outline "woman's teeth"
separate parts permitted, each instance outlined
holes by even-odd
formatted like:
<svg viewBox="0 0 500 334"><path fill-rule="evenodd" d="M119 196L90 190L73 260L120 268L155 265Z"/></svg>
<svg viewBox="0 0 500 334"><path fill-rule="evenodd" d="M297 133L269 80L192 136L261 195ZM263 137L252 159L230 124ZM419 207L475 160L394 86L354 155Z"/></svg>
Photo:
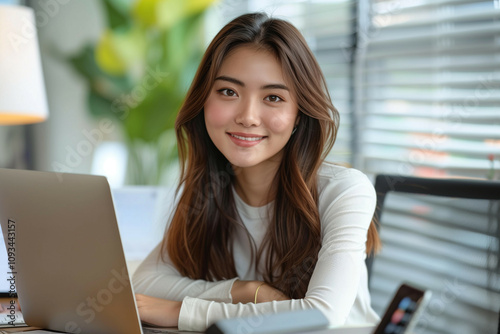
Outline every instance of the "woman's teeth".
<svg viewBox="0 0 500 334"><path fill-rule="evenodd" d="M232 134L230 135L238 139L248 141L256 141L261 140L265 137L245 137L239 136Z"/></svg>

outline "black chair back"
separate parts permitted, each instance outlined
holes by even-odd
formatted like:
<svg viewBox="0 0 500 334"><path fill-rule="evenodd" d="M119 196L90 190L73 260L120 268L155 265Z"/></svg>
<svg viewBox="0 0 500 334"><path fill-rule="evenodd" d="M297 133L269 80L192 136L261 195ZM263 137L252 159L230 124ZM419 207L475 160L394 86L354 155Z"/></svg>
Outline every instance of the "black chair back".
<svg viewBox="0 0 500 334"><path fill-rule="evenodd" d="M452 178L448 179L429 178L425 178L387 174L381 174L376 177L375 188L377 195L377 205L374 217L380 223L384 210L384 206L388 193L393 192L411 194L417 194L455 198L485 200L500 200L500 182L475 179ZM496 219L496 227L495 229L497 246L496 250L497 272L497 279L500 272L500 246L498 246L498 240L500 240L500 229L497 212ZM371 290L374 256L369 256L366 261L369 275L369 284ZM378 225L379 230L383 234L384 225ZM500 286L497 286L498 290L491 292L496 293L500 296ZM500 333L500 317L499 315L498 326L498 333Z"/></svg>

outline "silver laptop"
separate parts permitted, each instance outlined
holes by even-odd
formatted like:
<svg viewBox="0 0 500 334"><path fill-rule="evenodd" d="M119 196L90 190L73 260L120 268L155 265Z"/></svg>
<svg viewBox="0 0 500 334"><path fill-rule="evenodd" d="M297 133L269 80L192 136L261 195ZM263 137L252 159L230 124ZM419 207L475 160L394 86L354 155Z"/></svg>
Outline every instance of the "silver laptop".
<svg viewBox="0 0 500 334"><path fill-rule="evenodd" d="M109 186L105 177L97 176L0 169L0 221L8 256L8 265L26 324L31 326L70 333L113 334L138 334L143 333L124 255Z"/></svg>

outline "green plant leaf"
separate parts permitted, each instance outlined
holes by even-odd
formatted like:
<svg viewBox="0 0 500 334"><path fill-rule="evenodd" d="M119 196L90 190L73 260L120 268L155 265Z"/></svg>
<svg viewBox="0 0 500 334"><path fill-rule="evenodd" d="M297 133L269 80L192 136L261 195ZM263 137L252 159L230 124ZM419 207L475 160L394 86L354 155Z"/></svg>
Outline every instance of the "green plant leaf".
<svg viewBox="0 0 500 334"><path fill-rule="evenodd" d="M107 30L101 37L97 45L95 52L95 58L99 68L111 75L123 75L127 72L127 67L120 53L117 49L116 44L116 38L112 30Z"/></svg>
<svg viewBox="0 0 500 334"><path fill-rule="evenodd" d="M133 138L139 138L148 142L155 142L165 130L171 129L174 127L176 116L182 102L182 95L178 94L175 89L175 78L169 77L165 81L152 90L147 92L146 97L136 106L130 109L129 115L125 121L126 132L128 137Z"/></svg>
<svg viewBox="0 0 500 334"><path fill-rule="evenodd" d="M127 74L133 75L144 67L144 61L147 44L145 37L146 33L142 28L134 24L127 29L118 31L108 30L104 32L99 41L96 48L95 53L96 62L101 69L111 75L120 76Z"/></svg>
<svg viewBox="0 0 500 334"><path fill-rule="evenodd" d="M101 72L94 59L94 55L95 47L92 45L87 45L83 47L79 53L74 55L69 58L69 61L72 65L75 70L83 77L89 81L91 81L96 76L100 76Z"/></svg>
<svg viewBox="0 0 500 334"><path fill-rule="evenodd" d="M128 13L127 2L123 1L115 0L104 0L103 3L106 14L108 25L111 29L126 28L130 23L130 19Z"/></svg>
<svg viewBox="0 0 500 334"><path fill-rule="evenodd" d="M148 27L157 25L157 8L159 0L137 0L133 6L132 11L132 17L139 22Z"/></svg>
<svg viewBox="0 0 500 334"><path fill-rule="evenodd" d="M181 1L177 0L159 0L156 7L157 11L156 15L157 19L157 25L163 29L171 29L180 22L189 17L200 14L216 1L212 0L185 0Z"/></svg>
<svg viewBox="0 0 500 334"><path fill-rule="evenodd" d="M96 92L96 91L91 89L89 93L87 103L90 113L95 117L99 118L104 117L108 117L112 116L112 118L116 118L111 112L112 102Z"/></svg>
<svg viewBox="0 0 500 334"><path fill-rule="evenodd" d="M102 71L95 61L95 47L91 45L88 45L81 49L79 53L68 58L68 60L74 70L81 76L91 85L105 81L107 86L112 86L117 89L113 90L113 94L117 94L125 90L129 89L128 81L125 76L112 76Z"/></svg>

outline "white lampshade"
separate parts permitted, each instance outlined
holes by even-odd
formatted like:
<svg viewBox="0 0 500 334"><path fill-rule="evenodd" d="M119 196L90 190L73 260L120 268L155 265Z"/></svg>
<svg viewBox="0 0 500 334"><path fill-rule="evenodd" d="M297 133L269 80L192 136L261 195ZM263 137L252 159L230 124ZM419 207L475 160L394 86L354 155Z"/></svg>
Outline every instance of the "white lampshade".
<svg viewBox="0 0 500 334"><path fill-rule="evenodd" d="M34 13L31 8L19 6L0 5L0 125L12 125L34 123L44 121L48 116L48 110L36 29Z"/></svg>

